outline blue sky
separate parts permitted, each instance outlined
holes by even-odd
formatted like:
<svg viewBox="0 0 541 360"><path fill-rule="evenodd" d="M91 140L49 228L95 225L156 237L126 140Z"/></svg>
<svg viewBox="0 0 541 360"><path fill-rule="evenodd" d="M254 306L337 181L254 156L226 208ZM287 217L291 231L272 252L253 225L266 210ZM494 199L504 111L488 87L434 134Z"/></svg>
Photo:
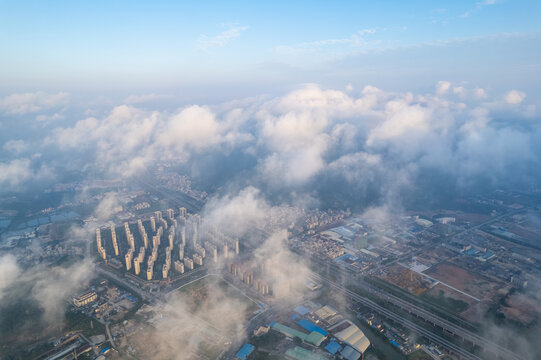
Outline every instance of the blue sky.
<svg viewBox="0 0 541 360"><path fill-rule="evenodd" d="M314 82L329 86L369 83L391 89L421 90L443 79L496 88L506 85L532 91L538 82L541 69L541 6L539 1L487 1L297 1L247 2L105 1L0 1L0 41L3 55L0 59L0 92L6 94L19 91L58 90L124 94L192 89L203 96L209 88L215 97L234 86L241 96L291 88L301 83Z"/></svg>

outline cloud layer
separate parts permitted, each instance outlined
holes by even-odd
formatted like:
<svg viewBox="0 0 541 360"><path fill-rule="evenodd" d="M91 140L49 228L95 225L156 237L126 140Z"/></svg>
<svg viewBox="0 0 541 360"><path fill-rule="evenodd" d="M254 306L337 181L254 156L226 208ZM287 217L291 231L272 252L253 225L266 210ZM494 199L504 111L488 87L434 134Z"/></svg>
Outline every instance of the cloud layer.
<svg viewBox="0 0 541 360"><path fill-rule="evenodd" d="M99 170L111 176L131 176L159 163L179 164L205 173L201 166L221 166L216 186L222 186L236 182L239 189L248 183L268 193L332 193L338 189L381 198L400 195L405 191L418 190L419 183L431 190L429 179L444 178L446 185L467 190L476 184L530 186L539 181L539 143L540 133L538 104L527 101L526 93L515 89L501 96L490 96L488 90L440 80L436 85L434 93L419 94L387 92L368 85L359 91L324 89L314 84L305 85L282 96L271 98L251 98L218 105L188 105L173 111L141 109L132 105L118 105L102 116L87 117L72 124L49 126L44 140L33 144L34 149L55 151L65 167ZM2 182L12 187L40 173L26 158L15 158L18 152L32 152L28 139L23 142L7 142L2 146L12 154L11 160L0 164L4 168ZM58 168L54 157L41 159L46 168Z"/></svg>

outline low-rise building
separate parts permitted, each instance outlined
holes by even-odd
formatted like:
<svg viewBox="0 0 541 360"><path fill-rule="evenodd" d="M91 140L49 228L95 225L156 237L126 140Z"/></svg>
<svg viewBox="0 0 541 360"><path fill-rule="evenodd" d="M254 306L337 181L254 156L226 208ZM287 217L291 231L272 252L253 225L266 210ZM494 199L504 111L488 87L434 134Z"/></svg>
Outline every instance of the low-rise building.
<svg viewBox="0 0 541 360"><path fill-rule="evenodd" d="M90 303L96 300L97 300L97 294L95 291L91 291L83 294L77 297L73 298L73 302L75 306L80 307Z"/></svg>

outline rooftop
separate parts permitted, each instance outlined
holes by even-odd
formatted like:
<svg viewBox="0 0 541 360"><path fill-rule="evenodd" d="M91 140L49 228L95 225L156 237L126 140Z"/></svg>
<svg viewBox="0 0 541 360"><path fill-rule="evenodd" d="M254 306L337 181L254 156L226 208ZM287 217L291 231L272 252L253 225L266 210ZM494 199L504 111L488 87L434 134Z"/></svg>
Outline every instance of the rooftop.
<svg viewBox="0 0 541 360"><path fill-rule="evenodd" d="M288 349L285 354L287 357L298 360L326 360L327 358L323 356L313 353L310 351L297 346L298 347L296 347L292 349Z"/></svg>
<svg viewBox="0 0 541 360"><path fill-rule="evenodd" d="M274 329L280 332L289 337L299 337L302 341L307 342L316 346L318 346L322 343L325 338L326 337L317 331L313 331L309 334L304 333L296 330L277 322L273 322L269 325Z"/></svg>
<svg viewBox="0 0 541 360"><path fill-rule="evenodd" d="M236 359L245 360L246 360L248 356L252 353L255 348L253 345L247 343L242 346L242 348L237 352L236 357Z"/></svg>
<svg viewBox="0 0 541 360"><path fill-rule="evenodd" d="M370 342L363 332L355 325L348 320L343 320L343 321L329 329L338 339L348 344L360 353L364 353L369 346L370 346Z"/></svg>

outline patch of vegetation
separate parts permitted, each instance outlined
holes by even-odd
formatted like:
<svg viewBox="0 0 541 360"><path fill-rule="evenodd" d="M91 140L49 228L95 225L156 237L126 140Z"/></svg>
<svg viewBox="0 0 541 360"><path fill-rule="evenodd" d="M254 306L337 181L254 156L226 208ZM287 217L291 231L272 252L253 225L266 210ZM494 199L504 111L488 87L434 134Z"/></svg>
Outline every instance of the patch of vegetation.
<svg viewBox="0 0 541 360"><path fill-rule="evenodd" d="M255 336L250 339L250 344L251 344L258 348L261 347L271 349L273 348L275 344L283 340L285 336L281 334L274 331L269 331L269 332L263 335L259 336Z"/></svg>
<svg viewBox="0 0 541 360"><path fill-rule="evenodd" d="M28 360L37 358L38 356L47 352L55 347L50 343L43 343L38 345L31 348L32 349L23 350L19 348L15 350L7 351L0 350L0 358L8 360Z"/></svg>
<svg viewBox="0 0 541 360"><path fill-rule="evenodd" d="M84 334L90 336L97 335L105 333L105 326L96 320L88 316L77 311L67 311L65 314L65 331L83 331Z"/></svg>
<svg viewBox="0 0 541 360"><path fill-rule="evenodd" d="M411 353L407 356L407 360L432 360L432 357L423 351L422 350L418 350Z"/></svg>
<svg viewBox="0 0 541 360"><path fill-rule="evenodd" d="M79 220L68 220L66 221L53 223L50 227L50 235L51 239L63 241L68 239L71 234L71 229L75 226L82 226L83 222Z"/></svg>
<svg viewBox="0 0 541 360"><path fill-rule="evenodd" d="M421 298L425 300L435 304L446 309L454 314L458 314L464 311L468 308L468 304L462 300L456 299L449 297L445 297L444 292L440 290L438 297L434 297L427 294L426 293L421 295Z"/></svg>
<svg viewBox="0 0 541 360"><path fill-rule="evenodd" d="M283 359L283 357L277 356L264 351L256 350L255 352L250 355L249 359L268 360L279 360Z"/></svg>
<svg viewBox="0 0 541 360"><path fill-rule="evenodd" d="M5 342L8 343L15 337L27 332L32 333L39 333L41 329L39 325L39 321L44 311L41 309L36 301L28 297L21 296L17 301L11 301L4 299L5 300L0 308L0 333L5 335L0 338L0 344Z"/></svg>
<svg viewBox="0 0 541 360"><path fill-rule="evenodd" d="M237 300L246 306L246 315L248 319L258 309L258 305L252 300L238 290L222 279L214 275L210 275L195 281L179 289L180 293L190 294L190 292L199 291L203 294L208 291L207 287L219 288L225 297ZM192 311L196 311L202 304L201 302L197 302L193 305L196 306Z"/></svg>
<svg viewBox="0 0 541 360"><path fill-rule="evenodd" d="M458 316L457 314L467 309L468 304L460 300L456 300L461 303L449 303L452 307L448 309L448 305L438 301L438 299L429 295L423 294L419 297L417 297L396 286L381 279L372 277L364 279L368 282L387 291L392 294L415 305L432 312L437 315L447 320L463 327L471 331L477 332L478 328L473 324ZM358 292L359 288L352 291ZM454 307L455 310L461 310L459 311L452 311Z"/></svg>
<svg viewBox="0 0 541 360"><path fill-rule="evenodd" d="M222 350L223 350L222 347L216 344L212 344L205 342L201 342L198 349L198 354L202 355L204 358L211 359L218 359L219 356Z"/></svg>
<svg viewBox="0 0 541 360"><path fill-rule="evenodd" d="M81 255L64 255L58 259L53 265L55 266L59 266L65 268L67 268L83 260L85 256Z"/></svg>

